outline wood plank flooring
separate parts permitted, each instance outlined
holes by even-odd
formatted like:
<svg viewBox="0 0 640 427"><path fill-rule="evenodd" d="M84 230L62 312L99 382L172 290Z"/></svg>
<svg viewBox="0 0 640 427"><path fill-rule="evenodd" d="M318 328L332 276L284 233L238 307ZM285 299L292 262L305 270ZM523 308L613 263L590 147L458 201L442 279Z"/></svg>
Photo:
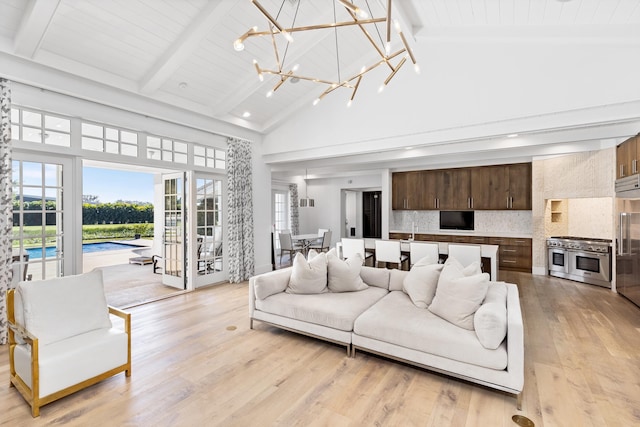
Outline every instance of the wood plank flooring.
<svg viewBox="0 0 640 427"><path fill-rule="evenodd" d="M529 417L538 426L628 426L640 424L640 309L606 289L558 279L521 273L501 272L501 279L519 284L525 327L525 390L522 412L517 412L513 396L361 352L353 359L347 358L343 347L291 333L257 322L254 330L248 329L247 285L222 285L132 308L133 338L133 373L129 379L122 374L42 408L40 417L34 420L21 396L8 386L8 347L0 346L0 373L5 381L0 390L0 425L15 426L64 425L77 426L371 426L515 426L510 417L516 413Z"/></svg>

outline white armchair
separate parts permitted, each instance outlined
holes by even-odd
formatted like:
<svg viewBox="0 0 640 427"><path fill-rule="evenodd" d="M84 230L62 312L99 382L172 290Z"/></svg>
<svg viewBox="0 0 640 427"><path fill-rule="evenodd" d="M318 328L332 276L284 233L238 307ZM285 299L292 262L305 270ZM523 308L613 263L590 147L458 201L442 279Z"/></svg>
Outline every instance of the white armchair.
<svg viewBox="0 0 640 427"><path fill-rule="evenodd" d="M130 314L108 306L105 297L101 270L95 270L85 274L38 281L21 282L16 289L7 291L7 301L9 328L9 353L10 385L16 388L31 407L33 417L39 416L40 407L124 371L127 377L131 375L131 327ZM112 327L110 313L124 319L124 330Z"/></svg>

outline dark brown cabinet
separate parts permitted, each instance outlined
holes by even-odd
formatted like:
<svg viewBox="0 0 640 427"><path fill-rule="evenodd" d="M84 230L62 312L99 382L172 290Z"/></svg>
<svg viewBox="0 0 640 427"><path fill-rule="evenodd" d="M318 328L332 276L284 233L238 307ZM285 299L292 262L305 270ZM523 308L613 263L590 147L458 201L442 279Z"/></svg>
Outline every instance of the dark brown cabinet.
<svg viewBox="0 0 640 427"><path fill-rule="evenodd" d="M637 174L640 172L640 166L638 162L640 159L640 135L638 135L628 139L619 145L616 152L617 162L616 179L622 178Z"/></svg>
<svg viewBox="0 0 640 427"><path fill-rule="evenodd" d="M490 237L488 240L488 244L497 245L499 246L499 268L501 269L526 272L531 272L532 266L532 240L527 238L504 238Z"/></svg>
<svg viewBox="0 0 640 427"><path fill-rule="evenodd" d="M392 209L397 210L504 210L508 209L521 210L531 210L532 176L531 162L515 164L477 167L403 172L392 173Z"/></svg>

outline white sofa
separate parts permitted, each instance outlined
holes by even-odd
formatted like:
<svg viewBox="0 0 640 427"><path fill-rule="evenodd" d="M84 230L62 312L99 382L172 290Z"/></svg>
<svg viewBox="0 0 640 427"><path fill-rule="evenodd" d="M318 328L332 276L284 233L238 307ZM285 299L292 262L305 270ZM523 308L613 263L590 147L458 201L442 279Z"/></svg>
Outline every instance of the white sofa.
<svg viewBox="0 0 640 427"><path fill-rule="evenodd" d="M130 314L108 306L105 298L101 270L95 270L84 274L45 280L20 282L15 290L9 290L7 294L8 309L10 358L10 384L15 387L32 407L32 416L37 417L42 406L123 371L127 377L131 375L131 325ZM122 317L124 329L113 327L109 314Z"/></svg>
<svg viewBox="0 0 640 427"><path fill-rule="evenodd" d="M418 308L403 290L403 282L409 272L368 267L361 267L360 276L369 287L362 291L337 293L329 292L310 295L291 294L286 292L293 268L282 269L252 277L249 282L249 304L250 326L257 320L288 330L344 345L349 355L355 357L356 349L385 356L516 395L518 409L520 409L524 378L524 358L523 327L517 285L492 282L492 286L506 288L507 331L504 339L494 350L483 347L474 330L467 330L452 324L424 308Z"/></svg>

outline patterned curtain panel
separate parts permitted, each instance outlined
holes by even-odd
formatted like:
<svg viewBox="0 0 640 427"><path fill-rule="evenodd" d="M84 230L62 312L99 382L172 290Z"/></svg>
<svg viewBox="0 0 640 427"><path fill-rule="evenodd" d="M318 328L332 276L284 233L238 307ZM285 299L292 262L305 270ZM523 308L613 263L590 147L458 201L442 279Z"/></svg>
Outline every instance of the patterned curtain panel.
<svg viewBox="0 0 640 427"><path fill-rule="evenodd" d="M229 282L238 283L249 279L254 273L253 207L252 202L252 179L251 146L250 142L230 137L227 141L228 148L227 153L227 207L229 243Z"/></svg>
<svg viewBox="0 0 640 427"><path fill-rule="evenodd" d="M290 219L291 233L294 235L299 234L299 226L298 197L298 193L297 184L289 184L290 198Z"/></svg>
<svg viewBox="0 0 640 427"><path fill-rule="evenodd" d="M5 345L8 339L7 330L6 292L12 285L12 250L11 241L13 221L12 186L12 173L11 168L12 162L10 114L11 110L11 96L9 82L5 79L0 79L0 344Z"/></svg>

